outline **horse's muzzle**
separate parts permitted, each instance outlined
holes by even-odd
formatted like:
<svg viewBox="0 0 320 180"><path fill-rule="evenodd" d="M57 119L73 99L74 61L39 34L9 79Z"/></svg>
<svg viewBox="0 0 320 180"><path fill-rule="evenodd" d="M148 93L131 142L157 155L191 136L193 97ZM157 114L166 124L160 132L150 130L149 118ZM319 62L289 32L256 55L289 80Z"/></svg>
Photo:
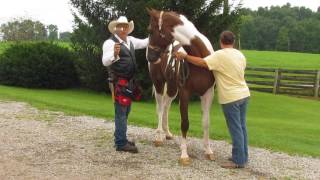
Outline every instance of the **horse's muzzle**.
<svg viewBox="0 0 320 180"><path fill-rule="evenodd" d="M147 47L146 57L148 61L148 62L153 63L157 62L160 58L161 54L161 51L156 50L158 49L152 49L154 48Z"/></svg>

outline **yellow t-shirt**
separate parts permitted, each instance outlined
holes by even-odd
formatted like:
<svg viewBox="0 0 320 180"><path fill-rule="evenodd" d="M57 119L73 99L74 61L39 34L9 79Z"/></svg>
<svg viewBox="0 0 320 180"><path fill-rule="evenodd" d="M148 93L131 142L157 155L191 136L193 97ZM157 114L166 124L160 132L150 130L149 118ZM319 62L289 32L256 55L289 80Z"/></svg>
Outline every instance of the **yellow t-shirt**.
<svg viewBox="0 0 320 180"><path fill-rule="evenodd" d="M244 56L241 52L236 49L232 48L226 48L217 51L210 55L204 58L209 68L213 73L216 80L217 85L219 104L225 104L239 100L250 96L250 92L245 80L244 75L246 64L246 60Z"/></svg>

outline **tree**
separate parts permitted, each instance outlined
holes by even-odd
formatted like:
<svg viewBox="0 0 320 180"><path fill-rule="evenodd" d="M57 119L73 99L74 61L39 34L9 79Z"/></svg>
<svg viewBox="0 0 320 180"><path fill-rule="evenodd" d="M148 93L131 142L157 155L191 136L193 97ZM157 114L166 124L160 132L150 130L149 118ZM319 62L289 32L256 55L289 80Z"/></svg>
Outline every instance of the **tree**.
<svg viewBox="0 0 320 180"><path fill-rule="evenodd" d="M61 32L59 38L59 40L64 41L70 41L71 39L72 33L67 31L65 32Z"/></svg>
<svg viewBox="0 0 320 180"><path fill-rule="evenodd" d="M264 50L266 49L271 50L275 50L276 41L277 39L277 35L279 27L276 27L275 24L279 24L277 20L266 18L260 17L258 17L254 19L255 29L255 34L251 34L256 36L256 42L255 42L257 50Z"/></svg>
<svg viewBox="0 0 320 180"><path fill-rule="evenodd" d="M242 48L247 49L270 50L280 50L291 51L310 52L319 53L319 44L320 42L318 33L320 24L320 14L313 12L309 9L304 7L293 7L288 3L281 7L277 6L273 6L269 9L260 7L257 11L252 11L249 9L244 9L242 12L241 36Z"/></svg>
<svg viewBox="0 0 320 180"><path fill-rule="evenodd" d="M253 20L254 20L254 17L251 15L245 15L241 17L241 21L242 23L240 27L241 44L241 48L250 49L255 49L256 47L256 41L257 43L256 37L255 24Z"/></svg>
<svg viewBox="0 0 320 180"><path fill-rule="evenodd" d="M57 40L58 38L58 29L57 25L56 25L51 24L47 26L48 35L48 39L51 40Z"/></svg>
<svg viewBox="0 0 320 180"><path fill-rule="evenodd" d="M305 50L306 39L307 33L302 23L300 21L294 28L290 30L290 34L289 37L291 41L291 49L294 51L305 51Z"/></svg>
<svg viewBox="0 0 320 180"><path fill-rule="evenodd" d="M29 19L16 19L6 24L2 24L0 29L3 34L3 39L9 41L28 40L42 40L46 39L46 29L44 25L40 22L38 21L33 21Z"/></svg>
<svg viewBox="0 0 320 180"><path fill-rule="evenodd" d="M302 24L300 25L304 28L303 32L305 32L305 36L304 38L305 42L304 46L304 50L315 53L320 53L320 45L319 47L320 42L320 38L319 34L320 30L320 20L310 19L308 19L301 22Z"/></svg>
<svg viewBox="0 0 320 180"><path fill-rule="evenodd" d="M290 46L289 31L287 27L281 27L279 31L277 41L276 50L285 51L290 51Z"/></svg>
<svg viewBox="0 0 320 180"><path fill-rule="evenodd" d="M34 26L34 36L33 40L43 40L47 39L47 31L44 24L43 24L39 21L35 21Z"/></svg>

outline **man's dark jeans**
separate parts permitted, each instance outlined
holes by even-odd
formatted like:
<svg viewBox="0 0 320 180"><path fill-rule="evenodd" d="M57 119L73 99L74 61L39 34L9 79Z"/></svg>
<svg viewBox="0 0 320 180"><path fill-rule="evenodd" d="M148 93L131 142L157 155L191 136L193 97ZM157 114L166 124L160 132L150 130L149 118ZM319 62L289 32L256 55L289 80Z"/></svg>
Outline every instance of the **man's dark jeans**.
<svg viewBox="0 0 320 180"><path fill-rule="evenodd" d="M240 165L245 165L248 161L248 148L247 137L246 118L246 114L247 106L249 98L243 98L245 99L237 100L237 101L225 104L222 104L223 109L229 131L232 138L232 161L237 164Z"/></svg>
<svg viewBox="0 0 320 180"><path fill-rule="evenodd" d="M115 140L114 138L115 146L117 147L121 147L127 144L128 140L127 139L127 120L131 109L131 105L127 106L125 106L121 105L117 102L114 103L115 111L115 130L114 134Z"/></svg>

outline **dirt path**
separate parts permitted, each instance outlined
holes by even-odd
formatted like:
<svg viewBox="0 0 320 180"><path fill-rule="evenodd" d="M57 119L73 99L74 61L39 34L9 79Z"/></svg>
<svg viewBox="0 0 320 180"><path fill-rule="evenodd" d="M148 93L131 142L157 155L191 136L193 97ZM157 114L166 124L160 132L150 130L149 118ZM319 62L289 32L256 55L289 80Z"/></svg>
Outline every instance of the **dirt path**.
<svg viewBox="0 0 320 180"><path fill-rule="evenodd" d="M250 148L250 163L246 169L231 170L220 168L219 164L230 155L230 145L223 141L211 141L218 159L214 161L205 160L202 150L202 140L194 138L189 139L189 151L192 158L192 165L188 167L181 167L178 163L179 151L179 138L169 141L162 147L157 148L153 146L152 141L154 134L154 130L147 128L129 127L129 136L134 138L141 153L133 154L116 152L113 147L113 123L90 117L71 117L59 112L40 111L24 103L16 102L0 101L0 179L254 179L320 179L320 159L294 156L278 153L274 153L267 150L256 148Z"/></svg>

